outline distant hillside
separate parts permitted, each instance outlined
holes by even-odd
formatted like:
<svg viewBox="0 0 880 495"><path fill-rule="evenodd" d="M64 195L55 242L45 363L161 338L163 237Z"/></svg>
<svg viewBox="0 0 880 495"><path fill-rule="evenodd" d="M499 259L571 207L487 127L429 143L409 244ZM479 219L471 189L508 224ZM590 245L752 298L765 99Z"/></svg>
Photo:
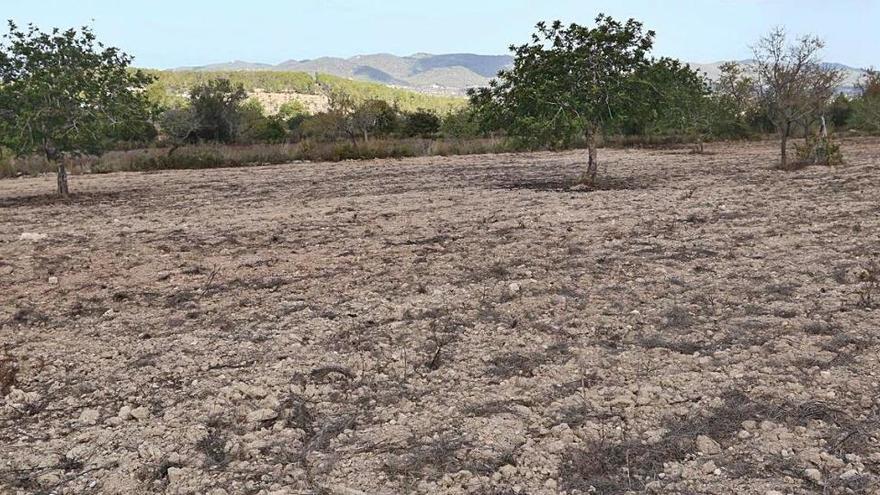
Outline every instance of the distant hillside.
<svg viewBox="0 0 880 495"><path fill-rule="evenodd" d="M485 86L498 71L511 65L513 58L505 55L446 54L416 54L402 57L389 54L372 54L347 58L325 57L312 60L289 60L276 65L252 63L242 61L176 69L190 71L286 71L327 74L350 79L373 82L430 94L453 95L463 95L468 88ZM842 64L828 64L845 71L846 79L841 90L845 92L853 92L855 84L865 72ZM711 79L717 79L722 62L705 64L691 63L692 67L705 73ZM751 61L746 60L739 62L748 65Z"/></svg>
<svg viewBox="0 0 880 495"><path fill-rule="evenodd" d="M824 65L837 69L842 70L844 74L844 80L839 91L846 93L853 93L856 91L855 86L865 74L864 70L837 63L828 63ZM707 63L706 64L694 63L688 64L694 69L703 73L711 80L717 80L721 72L720 68L725 62ZM754 64L754 60L743 60L736 62L748 68Z"/></svg>
<svg viewBox="0 0 880 495"><path fill-rule="evenodd" d="M156 101L167 103L183 98L193 86L217 78L225 78L242 85L251 95L262 103L269 113L273 113L283 104L289 101L300 101L311 113L326 110L328 102L324 88L328 87L333 91L340 91L349 95L355 100L378 99L397 105L401 110L408 111L427 109L443 114L465 105L466 100L462 97L433 95L373 82L360 81L323 73L317 74L302 72L267 70L228 69L224 70L181 70L167 71L147 70L157 78L148 90ZM246 63L236 62L242 66Z"/></svg>
<svg viewBox="0 0 880 495"><path fill-rule="evenodd" d="M240 61L202 66L178 68L174 71L243 71L258 70L317 73L377 83L410 89L425 93L455 95L463 95L467 88L485 86L498 71L512 63L512 57L504 55L446 54L439 55L419 54L402 57L389 54L372 54L347 58L325 57L312 60L288 60L277 65L259 64Z"/></svg>

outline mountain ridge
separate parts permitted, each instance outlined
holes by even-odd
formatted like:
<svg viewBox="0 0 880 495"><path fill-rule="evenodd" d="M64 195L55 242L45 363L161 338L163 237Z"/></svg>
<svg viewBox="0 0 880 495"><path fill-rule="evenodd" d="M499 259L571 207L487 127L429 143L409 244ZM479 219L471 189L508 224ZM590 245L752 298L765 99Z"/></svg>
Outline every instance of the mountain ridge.
<svg viewBox="0 0 880 495"><path fill-rule="evenodd" d="M175 71L283 71L330 74L351 79L373 82L430 94L463 95L470 88L485 86L500 70L511 66L513 59L510 55L485 55L466 53L434 54L420 53L404 56L399 56L387 53L376 53L347 57L322 57L302 60L290 59L275 65L238 60L197 66L180 67L169 70ZM863 70L839 63L828 62L827 65L844 70L845 80L840 90L844 92L853 92L858 79L864 74ZM717 79L722 62L707 63L688 63L691 67L703 73L711 80ZM747 65L754 61L742 60L736 62Z"/></svg>

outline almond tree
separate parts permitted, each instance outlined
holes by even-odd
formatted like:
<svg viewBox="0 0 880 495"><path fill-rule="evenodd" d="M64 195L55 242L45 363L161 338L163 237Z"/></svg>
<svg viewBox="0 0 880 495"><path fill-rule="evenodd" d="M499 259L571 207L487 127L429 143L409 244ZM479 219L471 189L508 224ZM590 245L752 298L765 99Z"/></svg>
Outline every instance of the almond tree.
<svg viewBox="0 0 880 495"><path fill-rule="evenodd" d="M781 168L788 168L787 151L787 142L796 123L814 120L829 102L840 82L842 76L840 72L822 64L818 55L825 43L817 37L805 36L792 45L787 44L785 31L781 28L777 28L759 41L753 49L756 62L756 71L758 99L777 131L780 138Z"/></svg>
<svg viewBox="0 0 880 495"><path fill-rule="evenodd" d="M598 167L597 142L605 123L613 119L617 109L626 96L627 78L639 68L647 64L646 55L653 46L654 31L643 32L642 24L632 19L622 23L600 13L593 28L571 23L565 27L559 20L550 25L539 23L529 43L511 47L514 57L513 68L500 72L487 88L471 92L473 107L496 113L490 120L502 123L509 134L541 144L567 144L582 135L588 146L587 167L582 179L587 183L595 182Z"/></svg>
<svg viewBox="0 0 880 495"><path fill-rule="evenodd" d="M151 106L143 90L153 79L142 72L130 70L131 57L118 49L100 44L90 28L59 30L44 33L31 24L24 32L9 20L9 31L0 42L0 144L20 155L39 153L57 166L57 192L64 195L70 193L64 159L70 155L102 152L116 140L139 129L151 128Z"/></svg>

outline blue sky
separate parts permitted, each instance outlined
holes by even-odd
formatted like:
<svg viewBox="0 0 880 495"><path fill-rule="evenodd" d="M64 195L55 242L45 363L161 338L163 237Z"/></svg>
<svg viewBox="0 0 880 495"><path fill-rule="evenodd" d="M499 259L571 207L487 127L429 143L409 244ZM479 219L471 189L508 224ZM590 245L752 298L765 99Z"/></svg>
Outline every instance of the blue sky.
<svg viewBox="0 0 880 495"><path fill-rule="evenodd" d="M775 25L785 26L792 34L815 33L826 40L825 60L857 66L880 65L880 0L646 0L606 2L583 0L443 0L439 1L393 0L252 0L248 1L160 0L129 2L121 0L0 0L0 17L11 18L21 24L32 22L44 28L92 24L101 39L134 55L138 66L164 68L236 60L276 63L286 60L385 52L404 56L415 52L505 54L509 44L526 40L536 21L558 19L568 22L590 23L599 11L621 18L636 17L658 33L654 54L676 57L693 63L746 58L750 55L749 45Z"/></svg>

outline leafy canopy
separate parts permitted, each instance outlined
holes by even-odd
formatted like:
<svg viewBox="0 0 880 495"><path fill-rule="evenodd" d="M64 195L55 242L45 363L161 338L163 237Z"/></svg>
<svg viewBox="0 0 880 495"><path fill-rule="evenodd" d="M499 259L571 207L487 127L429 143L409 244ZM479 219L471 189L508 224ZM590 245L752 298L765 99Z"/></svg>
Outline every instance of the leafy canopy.
<svg viewBox="0 0 880 495"><path fill-rule="evenodd" d="M133 58L116 48L98 43L90 27L64 30L54 29L46 34L31 24L24 32L9 20L9 30L0 43L0 144L21 155L39 152L51 160L58 160L66 153L100 153L118 139L129 139L143 133L149 134L152 109L143 90L153 79L140 71L128 70Z"/></svg>
<svg viewBox="0 0 880 495"><path fill-rule="evenodd" d="M196 134L200 139L212 141L231 142L237 137L238 129L242 107L248 95L242 84L236 84L227 79L212 79L196 86L190 91L189 102L199 124Z"/></svg>
<svg viewBox="0 0 880 495"><path fill-rule="evenodd" d="M501 71L490 87L470 92L473 106L488 114L492 124L501 124L511 134L526 139L547 142L561 141L565 145L574 137L598 132L605 123L613 119L617 110L623 106L627 98L627 77L646 64L646 55L653 46L654 31L645 32L641 23L632 19L622 23L600 13L593 28L570 23L566 28L559 20L550 25L539 23L529 43L511 47L514 57L514 66L509 70Z"/></svg>

